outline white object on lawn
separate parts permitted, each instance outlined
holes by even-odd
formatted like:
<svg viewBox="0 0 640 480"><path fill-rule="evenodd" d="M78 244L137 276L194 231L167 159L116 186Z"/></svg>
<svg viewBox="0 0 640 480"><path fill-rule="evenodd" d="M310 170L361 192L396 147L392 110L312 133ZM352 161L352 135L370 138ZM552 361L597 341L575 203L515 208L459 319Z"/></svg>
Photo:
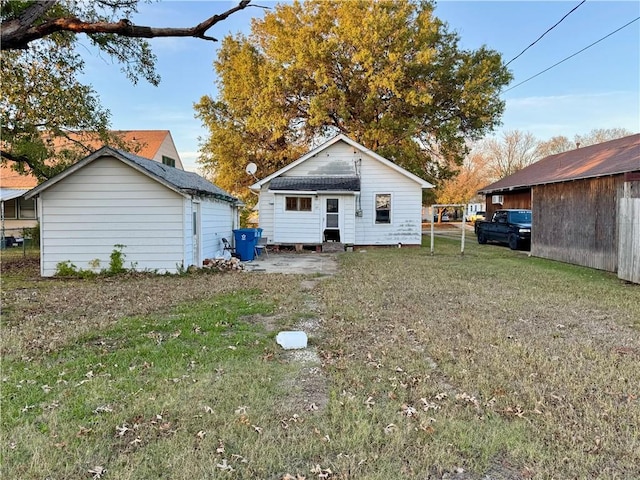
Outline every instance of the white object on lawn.
<svg viewBox="0 0 640 480"><path fill-rule="evenodd" d="M301 349L307 347L307 334L303 331L283 331L278 333L276 337L276 342L281 345L283 349L287 350L292 349Z"/></svg>

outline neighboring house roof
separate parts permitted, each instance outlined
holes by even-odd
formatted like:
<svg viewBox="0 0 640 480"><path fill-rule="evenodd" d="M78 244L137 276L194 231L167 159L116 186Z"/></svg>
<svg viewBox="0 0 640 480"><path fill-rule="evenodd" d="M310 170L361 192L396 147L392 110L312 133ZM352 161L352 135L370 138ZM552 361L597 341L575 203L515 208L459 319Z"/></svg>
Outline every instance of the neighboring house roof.
<svg viewBox="0 0 640 480"><path fill-rule="evenodd" d="M269 190L302 191L348 191L353 192L360 191L360 178L355 176L343 177L336 177L326 176L312 177L308 176L304 177L298 177L290 176L288 177L278 177L273 179L269 186Z"/></svg>
<svg viewBox="0 0 640 480"><path fill-rule="evenodd" d="M0 165L0 188L19 189L31 189L37 185L37 179L31 175L22 175L14 170L8 165Z"/></svg>
<svg viewBox="0 0 640 480"><path fill-rule="evenodd" d="M20 189L6 188L2 187L0 190L0 201L7 201L21 196L30 190L28 189Z"/></svg>
<svg viewBox="0 0 640 480"><path fill-rule="evenodd" d="M136 170L158 181L176 192L186 196L195 195L212 196L231 203L240 203L237 199L217 186L195 173L181 170L166 166L158 162L135 155L128 152L107 147L103 147L67 169L33 189L25 197L30 198L38 194L92 162L104 156L111 156L130 166Z"/></svg>
<svg viewBox="0 0 640 480"><path fill-rule="evenodd" d="M537 185L620 174L635 171L640 171L640 134L633 135L549 156L513 174L483 188L479 193L485 194L526 188Z"/></svg>
<svg viewBox="0 0 640 480"><path fill-rule="evenodd" d="M343 134L339 134L320 145L295 161L274 173L250 186L252 190L259 190L265 184L280 176L303 162L336 143L342 141L368 155L419 184L424 189L429 188L433 188L432 184L411 173L387 159L381 156L357 142L351 139Z"/></svg>
<svg viewBox="0 0 640 480"><path fill-rule="evenodd" d="M152 159L157 155L165 140L169 137L172 145L175 147L169 130L123 130L121 131L111 131L120 136L122 140L128 144L136 144L141 148L136 154L144 158ZM38 185L37 179L31 173L22 175L10 168L9 164L0 165L0 186L4 188L22 188L31 189ZM103 146L103 142L95 133L89 132L77 132L75 133L70 133L70 139L60 137L56 137L54 141L54 149L59 150L73 146L79 143L86 147L91 151L97 150ZM179 158L174 160L181 162Z"/></svg>
<svg viewBox="0 0 640 480"><path fill-rule="evenodd" d="M153 159L167 137L171 135L169 130L117 130L110 132L119 136L124 142L138 145L141 149L135 153L144 158ZM97 134L90 132L76 132L69 134L70 141L63 137L58 137L54 140L55 148L58 149L73 145L78 142L90 150L94 151L102 147L104 143Z"/></svg>

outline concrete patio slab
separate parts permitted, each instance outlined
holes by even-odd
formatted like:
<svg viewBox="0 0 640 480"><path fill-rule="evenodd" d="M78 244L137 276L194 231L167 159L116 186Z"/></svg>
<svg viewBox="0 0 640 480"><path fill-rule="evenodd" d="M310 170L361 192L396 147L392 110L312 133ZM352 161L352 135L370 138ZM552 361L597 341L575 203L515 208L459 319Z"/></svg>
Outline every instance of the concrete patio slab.
<svg viewBox="0 0 640 480"><path fill-rule="evenodd" d="M304 253L271 253L267 256L263 254L259 257L251 261L243 262L245 272L258 272L273 273L296 274L315 274L332 275L336 273L338 269L337 254L306 252Z"/></svg>

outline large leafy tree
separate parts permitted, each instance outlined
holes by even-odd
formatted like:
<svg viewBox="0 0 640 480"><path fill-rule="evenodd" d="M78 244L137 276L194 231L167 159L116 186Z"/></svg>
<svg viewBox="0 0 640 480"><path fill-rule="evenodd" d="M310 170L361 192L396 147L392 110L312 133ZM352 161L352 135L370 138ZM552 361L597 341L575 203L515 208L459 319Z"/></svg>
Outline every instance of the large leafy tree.
<svg viewBox="0 0 640 480"><path fill-rule="evenodd" d="M448 31L447 26L433 15L433 2L408 0L380 1L356 0L348 2L315 0L279 6L252 24L251 34L225 37L215 67L218 77L218 98L203 97L196 107L197 114L211 132L201 145L201 164L215 174L220 185L244 197L251 179L243 169L250 161L258 165L258 175L264 177L292 160L319 140L341 132L426 179L436 181L451 176L464 157L466 140L480 138L499 123L504 104L499 98L499 91L511 78L498 53L485 47L475 50L460 49L458 36Z"/></svg>
<svg viewBox="0 0 640 480"><path fill-rule="evenodd" d="M467 155L454 176L442 182L437 186L435 194L437 203L442 204L449 204L468 203L473 202L478 195L477 193L481 188L489 183L488 179L491 178L491 172L487 157L482 152L474 150L472 146L471 152Z"/></svg>
<svg viewBox="0 0 640 480"><path fill-rule="evenodd" d="M87 153L87 149L74 133L81 131L92 132L106 143L126 147L119 138L109 132L109 112L101 106L96 92L78 80L85 64L75 48L78 35L83 34L94 47L120 64L125 75L135 84L141 78L155 85L161 80L155 69L155 58L145 38L173 36L188 36L210 40L216 40L206 34L209 29L235 12L248 6L250 0L242 0L234 7L221 14L214 15L196 26L188 28L163 28L135 25L129 19L137 10L138 0L99 0L85 1L63 0L0 0L0 65L2 77L2 95L0 99L0 119L2 130L0 148L2 161L21 173L32 173L41 180L48 178Z"/></svg>

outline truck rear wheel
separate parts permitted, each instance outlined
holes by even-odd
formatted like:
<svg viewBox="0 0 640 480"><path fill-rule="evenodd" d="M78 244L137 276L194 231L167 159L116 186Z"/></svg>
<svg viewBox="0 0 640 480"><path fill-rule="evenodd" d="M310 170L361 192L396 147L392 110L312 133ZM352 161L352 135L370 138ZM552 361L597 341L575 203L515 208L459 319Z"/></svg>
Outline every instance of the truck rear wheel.
<svg viewBox="0 0 640 480"><path fill-rule="evenodd" d="M514 234L510 234L508 238L508 242L510 249L515 250L517 250L519 245L517 244L519 244L517 236Z"/></svg>
<svg viewBox="0 0 640 480"><path fill-rule="evenodd" d="M482 232L478 232L477 239L479 244L485 244L487 243L487 239L484 233Z"/></svg>

